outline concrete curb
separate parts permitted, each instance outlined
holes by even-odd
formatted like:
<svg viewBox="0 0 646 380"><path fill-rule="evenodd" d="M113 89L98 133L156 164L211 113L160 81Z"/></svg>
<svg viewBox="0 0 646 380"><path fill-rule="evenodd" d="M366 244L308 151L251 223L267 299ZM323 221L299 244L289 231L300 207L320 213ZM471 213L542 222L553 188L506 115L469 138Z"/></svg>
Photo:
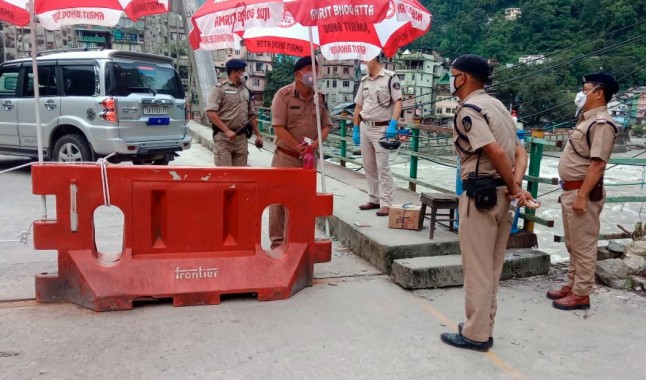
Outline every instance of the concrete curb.
<svg viewBox="0 0 646 380"><path fill-rule="evenodd" d="M447 255L460 255L459 241L455 240L434 241L428 240L428 243L414 244L387 245L378 243L377 241L362 233L359 228L350 224L337 216L334 215L329 217L330 229L330 233L342 243L352 250L357 255L367 260L385 274L390 274L393 262L399 259L416 258L423 257ZM319 219L319 226L324 227L324 219Z"/></svg>
<svg viewBox="0 0 646 380"><path fill-rule="evenodd" d="M464 281L461 257L456 255L429 257L395 260L392 266L391 276L394 282L407 289L420 289L456 286L462 286ZM526 250L507 250L501 280L505 280L547 274L550 266L550 256L543 252L535 250Z"/></svg>
<svg viewBox="0 0 646 380"><path fill-rule="evenodd" d="M197 122L191 120L188 124L188 129L190 134L195 142L202 145L211 151L214 151L213 133L212 129Z"/></svg>

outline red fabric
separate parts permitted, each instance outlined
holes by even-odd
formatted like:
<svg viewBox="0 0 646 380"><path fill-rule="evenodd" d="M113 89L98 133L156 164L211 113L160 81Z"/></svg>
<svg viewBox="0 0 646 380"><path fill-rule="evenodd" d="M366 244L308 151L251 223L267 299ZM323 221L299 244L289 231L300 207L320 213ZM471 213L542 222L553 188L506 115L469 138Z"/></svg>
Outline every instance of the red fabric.
<svg viewBox="0 0 646 380"><path fill-rule="evenodd" d="M4 1L0 1L0 20L8 23L20 26L24 26L30 23L30 15L26 8L24 8L8 3Z"/></svg>

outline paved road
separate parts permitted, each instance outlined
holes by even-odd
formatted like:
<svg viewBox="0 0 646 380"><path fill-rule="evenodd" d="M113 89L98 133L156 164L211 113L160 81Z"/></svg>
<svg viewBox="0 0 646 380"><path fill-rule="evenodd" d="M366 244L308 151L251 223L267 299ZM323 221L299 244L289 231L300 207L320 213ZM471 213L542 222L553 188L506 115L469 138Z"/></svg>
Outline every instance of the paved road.
<svg viewBox="0 0 646 380"><path fill-rule="evenodd" d="M0 243L0 379L101 379L116 378L139 379L430 379L580 379L641 379L646 370L642 354L646 352L645 299L632 293L598 288L589 313L559 311L551 307L543 295L555 279L562 279L562 268L556 267L549 276L506 282L501 287L494 349L486 354L459 350L442 344L438 338L441 332L454 329L463 316L463 290L458 288L409 292L400 288L372 267L335 242L332 262L315 266L315 285L284 301L262 302L243 297L224 300L221 305L175 308L167 303L140 304L131 311L98 313L69 304L36 304L33 300L33 274L56 269L55 252L39 252L18 243ZM31 195L29 169L0 175L0 240L10 240L40 215L40 198ZM197 145L175 163L183 165L211 165L212 159L208 151ZM251 157L251 164L266 166L271 155L254 151ZM0 170L16 164L19 160L0 156Z"/></svg>

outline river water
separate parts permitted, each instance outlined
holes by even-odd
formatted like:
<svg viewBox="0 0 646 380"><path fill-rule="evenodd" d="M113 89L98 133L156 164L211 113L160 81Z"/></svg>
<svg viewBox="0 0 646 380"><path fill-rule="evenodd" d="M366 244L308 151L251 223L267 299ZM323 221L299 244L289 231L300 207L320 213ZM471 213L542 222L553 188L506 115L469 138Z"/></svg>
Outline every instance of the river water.
<svg viewBox="0 0 646 380"><path fill-rule="evenodd" d="M553 262L560 262L566 260L568 256L564 243L554 242L554 235L563 236L563 227L561 219L561 207L557 202L560 191L559 186L539 184L538 193L538 198L541 202L541 207L537 210L536 215L544 219L554 221L554 227L550 228L536 223L534 232L537 234L539 249L551 255ZM644 166L608 165L605 176L606 190L607 197L628 196L646 196L646 188L642 185L611 186L616 183L644 183L645 170ZM643 203L633 202L631 203L606 203L601 216L601 234L622 232L616 225L620 225L632 232L636 223L643 221ZM456 176L456 168L427 161L420 160L417 171L419 180L444 188L455 190ZM540 177L553 178L558 177L558 152L547 152L541 162ZM394 172L404 175L409 176L410 164L408 155L391 153L391 167ZM616 153L611 157L646 157L644 150L631 150L626 153ZM396 186L408 188L408 182L395 178ZM418 186L417 192L436 191ZM630 243L630 239L616 240L622 244ZM600 241L598 245L603 246L607 245L608 241ZM522 227L523 220L519 220L519 227ZM352 168L351 163L347 166ZM449 159L453 157L443 157Z"/></svg>

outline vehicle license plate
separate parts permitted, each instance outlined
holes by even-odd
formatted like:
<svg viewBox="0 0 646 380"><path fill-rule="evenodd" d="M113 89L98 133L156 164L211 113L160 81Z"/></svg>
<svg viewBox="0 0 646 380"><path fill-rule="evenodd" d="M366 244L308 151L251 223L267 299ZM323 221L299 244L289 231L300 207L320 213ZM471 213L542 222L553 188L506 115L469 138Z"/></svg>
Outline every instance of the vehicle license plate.
<svg viewBox="0 0 646 380"><path fill-rule="evenodd" d="M144 108L144 114L147 115L167 115L168 113L168 108L166 107L152 106L147 106L145 107Z"/></svg>

